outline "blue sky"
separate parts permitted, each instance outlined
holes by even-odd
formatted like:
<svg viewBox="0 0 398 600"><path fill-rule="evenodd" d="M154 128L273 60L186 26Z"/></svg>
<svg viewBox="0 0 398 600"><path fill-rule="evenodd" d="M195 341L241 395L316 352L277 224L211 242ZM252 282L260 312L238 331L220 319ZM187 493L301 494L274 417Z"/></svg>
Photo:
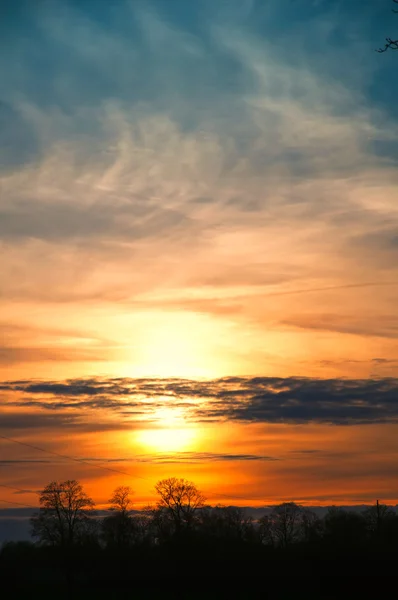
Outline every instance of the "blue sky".
<svg viewBox="0 0 398 600"><path fill-rule="evenodd" d="M398 116L395 99L398 86L395 76L396 58L392 52L380 56L374 52L388 35L394 35L394 18L389 1L323 1L295 0L226 2L159 0L155 2L9 2L1 25L3 44L7 51L2 53L2 101L0 117L4 123L2 134L7 150L6 162L32 160L43 148L34 127L20 110L20 104L26 102L40 110L60 110L67 118L67 124L51 133L57 137L95 131L98 124L78 115L79 109L99 107L107 101L169 114L183 129L201 126L204 121L216 129L236 129L236 121L245 118L244 97L257 89L256 62L272 60L276 72L269 85L276 99L281 95L304 99L314 91L308 89L306 80L287 81L286 68L309 72L327 85L334 87L342 86L351 97L344 106L333 106L333 100L328 101L334 110L351 112L369 104L393 117ZM387 144L377 150L396 156L396 146ZM328 102L327 95L314 98L314 102Z"/></svg>

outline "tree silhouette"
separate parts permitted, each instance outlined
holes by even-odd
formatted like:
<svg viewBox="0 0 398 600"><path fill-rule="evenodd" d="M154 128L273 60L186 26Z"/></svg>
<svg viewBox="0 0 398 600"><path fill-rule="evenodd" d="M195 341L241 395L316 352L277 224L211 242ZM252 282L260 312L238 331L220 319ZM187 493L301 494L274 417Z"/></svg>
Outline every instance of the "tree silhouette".
<svg viewBox="0 0 398 600"><path fill-rule="evenodd" d="M204 506L204 497L194 484L184 479L170 478L157 482L158 503L151 509L140 513L131 510L131 489L122 485L115 489L110 500L110 514L104 521L102 534L107 540L106 546L98 543L98 537L89 535L93 524L93 502L77 481L52 482L40 493L40 510L32 519L33 534L43 543L4 543L0 549L0 580L4 589L12 589L15 597L26 597L37 591L43 598L52 595L70 598L88 597L87 590L100 596L104 589L134 589L138 597L158 597L167 582L181 582L178 593L186 591L184 580L196 581L207 575L213 589L223 587L233 574L231 570L236 564L245 588L245 598L257 598L259 586L264 585L264 569L257 570L256 566L263 564L269 574L285 572L294 577L295 587L303 572L353 576L357 585L358 575L367 574L389 576L398 556L398 515L395 508L378 503L361 511L330 507L324 518L318 518L315 513L291 501L275 506L256 522L247 515L246 509L232 506ZM252 579L258 573L259 581Z"/></svg>
<svg viewBox="0 0 398 600"><path fill-rule="evenodd" d="M390 37L387 37L386 40L384 47L378 49L377 52L382 53L383 53L390 49L393 50L398 50L398 38L394 40ZM391 0L396 4L398 4L398 0ZM396 10L392 9L392 12L397 13L398 13L398 10Z"/></svg>
<svg viewBox="0 0 398 600"><path fill-rule="evenodd" d="M200 515L200 527L203 534L210 538L221 539L227 541L240 541L240 542L252 540L255 536L252 517L246 515L243 509L238 507L217 505L216 507L206 507L201 510Z"/></svg>
<svg viewBox="0 0 398 600"><path fill-rule="evenodd" d="M301 532L300 539L306 543L310 543L318 540L322 537L323 531L323 523L321 519L312 511L306 508L303 508L300 517L300 530Z"/></svg>
<svg viewBox="0 0 398 600"><path fill-rule="evenodd" d="M110 510L117 512L124 515L128 514L132 504L131 495L132 497L133 492L132 488L128 486L118 486L114 491L112 496L109 501L111 505Z"/></svg>
<svg viewBox="0 0 398 600"><path fill-rule="evenodd" d="M170 478L161 480L156 484L155 489L160 498L157 503L155 511L158 513L158 518L161 518L163 527L165 526L164 520L169 521L173 524L174 532L178 533L192 528L198 510L204 506L205 499L194 483L181 478Z"/></svg>
<svg viewBox="0 0 398 600"><path fill-rule="evenodd" d="M397 516L390 506L381 504L377 501L376 505L371 506L365 509L362 513L370 539L377 544L386 542L389 538L394 537L397 529L398 521Z"/></svg>
<svg viewBox="0 0 398 600"><path fill-rule="evenodd" d="M260 533L263 543L274 546L279 546L286 548L294 542L298 541L302 532L303 520L302 522L303 510L301 506L293 502L283 503L273 508L272 512L268 515L266 515L259 520L260 529Z"/></svg>
<svg viewBox="0 0 398 600"><path fill-rule="evenodd" d="M364 517L360 514L334 506L329 508L324 520L325 532L325 539L331 544L346 549L355 547L359 547L365 543L366 539L366 523Z"/></svg>
<svg viewBox="0 0 398 600"><path fill-rule="evenodd" d="M38 538L41 543L57 546L71 546L87 536L92 528L92 521L89 516L93 516L94 502L85 492L81 484L75 480L68 480L63 482L54 481L48 484L40 494L40 510L31 519L31 532L33 536Z"/></svg>
<svg viewBox="0 0 398 600"><path fill-rule="evenodd" d="M134 515L130 517L131 521L131 525L133 541L135 545L152 545L155 536L154 533L154 525L152 520L145 511L144 513Z"/></svg>
<svg viewBox="0 0 398 600"><path fill-rule="evenodd" d="M112 496L109 501L110 505L110 510L114 513L106 518L102 521L101 528L102 536L107 546L120 548L125 548L133 544L133 523L129 513L132 503L131 496L133 492L129 486L119 486L114 491Z"/></svg>

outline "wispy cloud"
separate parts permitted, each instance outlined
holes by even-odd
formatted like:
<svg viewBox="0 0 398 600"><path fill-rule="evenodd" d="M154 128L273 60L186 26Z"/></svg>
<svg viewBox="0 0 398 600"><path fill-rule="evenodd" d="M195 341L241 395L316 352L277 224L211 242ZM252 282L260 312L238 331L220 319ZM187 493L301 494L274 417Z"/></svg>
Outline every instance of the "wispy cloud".
<svg viewBox="0 0 398 600"><path fill-rule="evenodd" d="M209 462L229 462L252 461L273 461L280 460L280 458L272 456L252 454L213 453L211 452L172 452L174 453L149 454L142 455L136 454L132 457L125 458L121 457L117 457L104 461L104 459L85 458L84 461L92 461L121 463L125 462L132 463L138 462L139 463L177 464L196 464Z"/></svg>
<svg viewBox="0 0 398 600"><path fill-rule="evenodd" d="M163 3L136 4L121 2L117 10L64 3L62 7L45 3L26 9L28 28L11 10L5 33L8 51L0 58L5 90L0 112L8 155L1 165L0 238L3 317L16 326L73 321L74 329L91 330L99 322L98 342L77 340L74 351L66 352L62 338L49 345L43 331L27 344L23 332L1 350L2 367L61 362L70 373L103 362L140 363L139 344L131 351L129 323L141 341L151 329L156 346L155 312L167 323L172 314L209 324L216 340L228 336L222 349L209 338L210 354L226 356L226 367L217 366L219 375L240 366L240 373L260 372L265 355L275 374L287 375L288 364L300 365L294 371L312 375L324 369L321 364L304 370L304 362L336 361L338 339L344 335L347 358L358 350L363 364L343 374L362 377L371 370L374 353L391 361L396 358L394 308L397 301L397 230L397 117L391 103L384 102L377 78L385 68L374 52L373 33L368 31L372 10L380 16L380 9L367 7L366 18L346 19L331 5L272 1L265 6L252 2L165 11ZM385 340L372 347L374 335ZM327 343L325 331L337 335Z"/></svg>

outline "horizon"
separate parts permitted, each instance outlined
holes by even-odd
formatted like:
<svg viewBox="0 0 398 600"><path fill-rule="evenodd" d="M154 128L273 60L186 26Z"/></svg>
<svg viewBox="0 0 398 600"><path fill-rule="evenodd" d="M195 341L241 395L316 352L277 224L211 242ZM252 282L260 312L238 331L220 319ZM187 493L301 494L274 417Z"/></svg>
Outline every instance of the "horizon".
<svg viewBox="0 0 398 600"><path fill-rule="evenodd" d="M155 483L166 476L183 477L195 483L211 503L258 508L292 500L310 506L389 504L398 506L398 163L397 54L375 52L398 27L392 1L295 0L234 0L85 2L70 0L38 3L16 0L6 9L0 28L3 87L0 100L0 457L0 507L37 504L37 492L53 480L78 479L98 506L105 506L115 486L131 485L137 507L155 501Z"/></svg>
<svg viewBox="0 0 398 600"><path fill-rule="evenodd" d="M0 508L0 546L11 542L28 541L33 542L34 538L31 534L31 529L30 518L39 511L39 505L35 508L12 508L6 509ZM304 508L314 513L317 517L321 519L325 517L329 508L338 508L357 513L361 513L375 504L345 505L334 504L321 506L317 505L303 505ZM279 505L267 505L262 507L227 505L222 505L222 507L233 508L240 508L244 511L244 515L252 518L254 524L265 515L271 513L272 509ZM101 520L109 516L110 512L108 507L108 509L94 507L95 518ZM143 514L143 509L136 509L133 507L128 511L131 516ZM398 504L396 505L387 505L398 515ZM214 508L217 506L205 505Z"/></svg>

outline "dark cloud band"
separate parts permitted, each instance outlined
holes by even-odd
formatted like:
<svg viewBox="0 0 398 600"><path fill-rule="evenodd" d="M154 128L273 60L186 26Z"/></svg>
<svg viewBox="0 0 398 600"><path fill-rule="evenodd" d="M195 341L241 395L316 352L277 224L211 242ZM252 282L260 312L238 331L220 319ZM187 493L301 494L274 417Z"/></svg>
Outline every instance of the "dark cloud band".
<svg viewBox="0 0 398 600"><path fill-rule="evenodd" d="M357 424L394 421L398 419L398 378L352 380L338 379L251 377L253 378L228 377L219 379L203 381L180 379L132 379L124 378L104 379L96 378L59 381L15 381L3 382L0 386L8 406L20 409L40 409L46 413L59 413L60 423L64 421L68 410L68 421L83 410L89 409L117 411L123 419L134 420L137 414L146 421L161 427L161 419L157 415L157 410L166 408L179 411L187 422L220 421L226 420L256 423L303 423ZM12 420L16 427L19 419L17 410ZM27 414L21 415L25 428ZM47 416L38 420L44 425Z"/></svg>

